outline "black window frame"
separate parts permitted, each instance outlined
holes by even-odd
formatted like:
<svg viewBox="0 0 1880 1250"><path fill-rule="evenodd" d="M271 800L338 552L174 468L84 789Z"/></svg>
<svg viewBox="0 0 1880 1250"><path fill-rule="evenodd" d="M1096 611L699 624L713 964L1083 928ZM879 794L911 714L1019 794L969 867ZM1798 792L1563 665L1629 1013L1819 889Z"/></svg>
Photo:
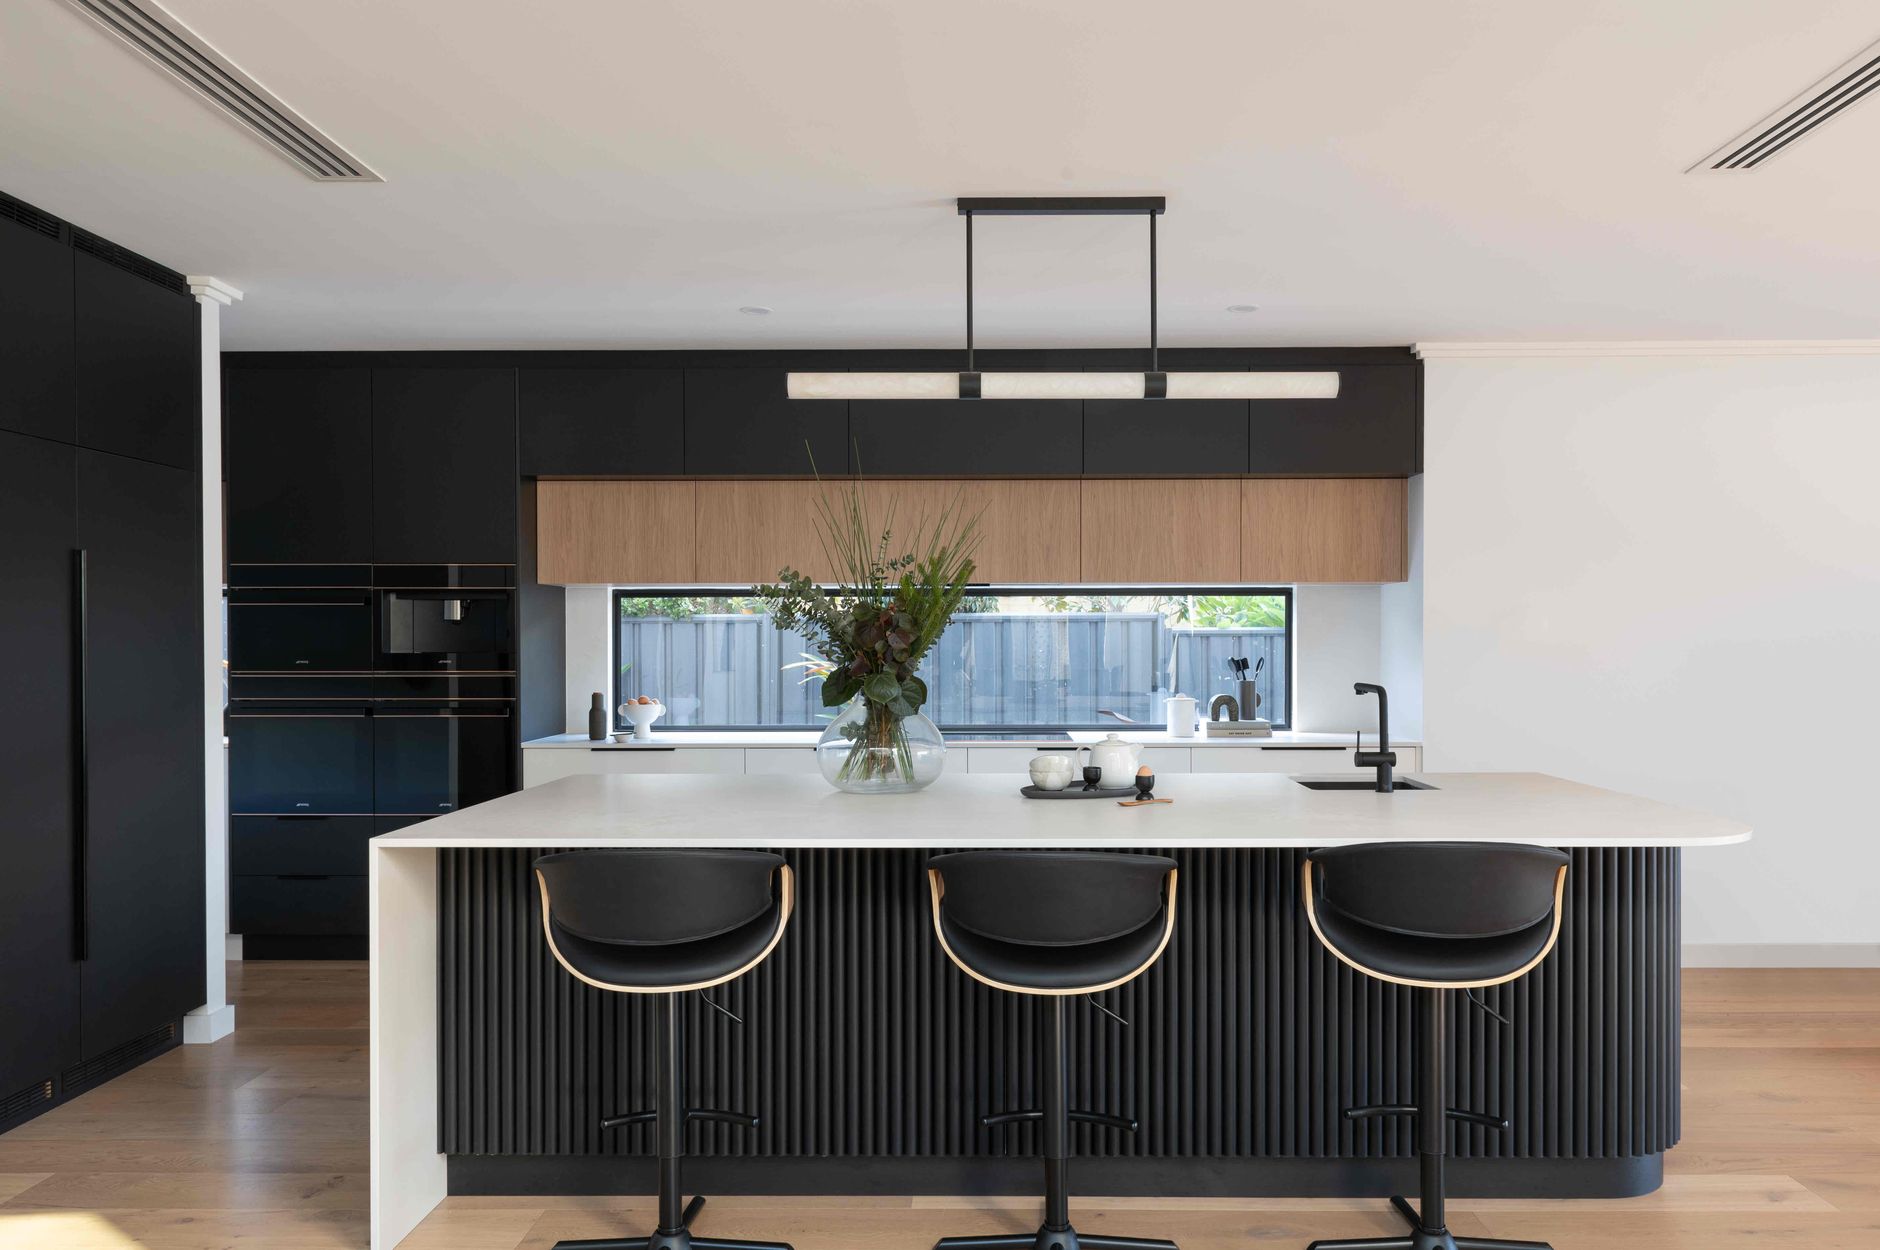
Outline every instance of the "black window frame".
<svg viewBox="0 0 1880 1250"><path fill-rule="evenodd" d="M1296 662L1295 589L1291 586L1257 585L1169 585L973 584L968 593L974 596L1036 596L1053 593L1139 597L1176 594L1282 598L1285 617L1284 647L1290 671L1285 686L1284 720L1269 720L1275 731L1290 729L1293 715ZM619 661L619 612L622 599L691 598L752 598L751 586L611 586L609 595L608 637L610 716L616 734L632 727L618 711L623 702ZM1066 730L1075 732L1147 730L1162 731L1165 726L1143 722L1132 726L1113 719L1091 724L1038 725L1034 724L939 724L942 733L1021 733ZM774 733L819 731L820 726L754 725L672 726L658 725L660 734L682 735L692 733ZM1205 715L1206 699L1198 695Z"/></svg>

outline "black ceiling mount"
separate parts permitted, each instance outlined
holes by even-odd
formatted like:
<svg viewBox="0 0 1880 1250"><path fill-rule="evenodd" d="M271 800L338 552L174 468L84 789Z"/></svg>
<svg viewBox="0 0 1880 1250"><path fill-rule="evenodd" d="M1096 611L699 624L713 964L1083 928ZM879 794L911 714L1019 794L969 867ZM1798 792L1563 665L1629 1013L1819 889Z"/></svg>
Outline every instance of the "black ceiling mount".
<svg viewBox="0 0 1880 1250"><path fill-rule="evenodd" d="M1158 267L1155 217L1166 212L1166 196L1141 196L1137 197L959 197L956 201L959 214L966 217L966 370L961 374L960 399L980 398L980 379L975 366L973 267L973 217L981 215L1100 215L1147 216L1149 225L1150 288L1149 293L1150 368L1145 378L1145 397L1157 399L1166 397L1166 375L1159 370L1158 319Z"/></svg>
<svg viewBox="0 0 1880 1250"><path fill-rule="evenodd" d="M959 214L964 215L1159 215L1166 211L1166 196L1135 196L1131 197L959 197L956 202Z"/></svg>

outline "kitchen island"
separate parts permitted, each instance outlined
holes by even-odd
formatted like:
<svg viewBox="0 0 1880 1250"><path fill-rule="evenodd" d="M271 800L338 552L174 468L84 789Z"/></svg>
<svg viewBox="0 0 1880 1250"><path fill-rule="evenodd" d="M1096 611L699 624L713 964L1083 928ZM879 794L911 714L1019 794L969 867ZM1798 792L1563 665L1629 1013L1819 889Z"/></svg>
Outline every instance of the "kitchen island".
<svg viewBox="0 0 1880 1250"><path fill-rule="evenodd" d="M1678 894L1681 849L1743 842L1750 830L1732 821L1537 774L1414 774L1428 791L1313 791L1282 775L1190 775L1162 782L1163 807L1022 800L1012 776L950 774L917 795L856 797L795 776L572 776L373 839L371 856L373 1245L388 1250L448 1192L615 1192L651 1189L644 1129L602 1133L599 1119L630 1104L649 1079L643 1003L575 984L545 952L527 865L551 849L622 846L747 846L780 850L798 872L798 913L774 957L718 995L742 1029L695 1000L697 1100L749 1107L763 1119L754 1133L703 1125L693 1141L697 1185L722 1192L1031 1192L1030 1128L982 1131L976 1118L997 1103L1023 1104L1032 1080L1031 1012L952 971L931 940L923 868L929 850L992 846L1144 849L1174 855L1183 880L1174 941L1154 970L1104 999L1126 1027L1093 1010L1073 1012L1078 1102L1143 1121L1139 1134L1079 1126L1080 1176L1090 1192L1382 1194L1411 1170L1411 1128L1401 1121L1343 1122L1346 1104L1401 1101L1412 1074L1407 993L1357 976L1316 946L1298 903L1299 863L1308 848L1380 840L1517 840L1572 852L1560 945L1535 974L1484 996L1506 1027L1456 995L1456 1087L1465 1105L1511 1118L1512 1133L1455 1126L1455 1191L1539 1196L1622 1195L1654 1189L1678 1132Z"/></svg>

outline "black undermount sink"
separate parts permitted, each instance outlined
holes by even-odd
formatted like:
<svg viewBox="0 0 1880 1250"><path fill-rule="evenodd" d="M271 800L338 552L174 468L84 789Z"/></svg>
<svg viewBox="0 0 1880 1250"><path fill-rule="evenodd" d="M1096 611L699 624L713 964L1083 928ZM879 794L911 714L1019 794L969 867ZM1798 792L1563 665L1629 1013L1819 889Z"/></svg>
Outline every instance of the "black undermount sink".
<svg viewBox="0 0 1880 1250"><path fill-rule="evenodd" d="M1296 783L1313 790L1345 791L1377 791L1376 780L1329 780L1293 778ZM1438 788L1416 780L1398 779L1393 782L1392 792L1412 790L1433 790Z"/></svg>

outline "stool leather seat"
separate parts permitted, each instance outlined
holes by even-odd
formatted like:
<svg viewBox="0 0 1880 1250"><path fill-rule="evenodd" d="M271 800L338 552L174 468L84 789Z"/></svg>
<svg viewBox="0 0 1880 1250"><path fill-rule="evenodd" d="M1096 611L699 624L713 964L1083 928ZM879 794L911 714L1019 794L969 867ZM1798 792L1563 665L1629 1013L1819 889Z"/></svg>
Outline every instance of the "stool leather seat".
<svg viewBox="0 0 1880 1250"><path fill-rule="evenodd" d="M707 984L730 977L759 958L777 937L783 919L780 900L743 926L700 940L658 944L631 944L593 940L575 935L551 916L548 928L555 952L569 969L591 982L609 986L632 986L645 991Z"/></svg>
<svg viewBox="0 0 1880 1250"><path fill-rule="evenodd" d="M1556 922L1550 916L1516 932L1466 939L1408 934L1369 925L1322 901L1315 908L1316 926L1322 941L1354 965L1377 976L1408 982L1470 983L1494 981L1537 960L1551 946Z"/></svg>
<svg viewBox="0 0 1880 1250"><path fill-rule="evenodd" d="M1166 914L1158 912L1150 921L1134 931L1102 941L1074 946L1036 945L1001 941L975 932L949 919L943 906L937 927L947 950L961 964L985 980L1016 988L1035 990L1063 990L1107 984L1129 977L1155 957L1167 930Z"/></svg>

